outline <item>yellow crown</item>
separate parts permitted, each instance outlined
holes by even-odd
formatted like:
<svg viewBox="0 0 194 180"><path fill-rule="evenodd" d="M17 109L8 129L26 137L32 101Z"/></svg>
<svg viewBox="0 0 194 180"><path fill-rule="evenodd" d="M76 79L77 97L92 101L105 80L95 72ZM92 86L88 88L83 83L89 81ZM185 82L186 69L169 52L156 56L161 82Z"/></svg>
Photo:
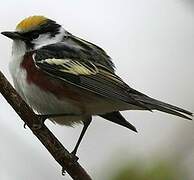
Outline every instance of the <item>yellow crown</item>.
<svg viewBox="0 0 194 180"><path fill-rule="evenodd" d="M47 22L45 21L49 20L45 17L43 16L32 16L28 17L23 20L16 26L16 30L21 31L26 31L36 28L36 27L41 25L45 23Z"/></svg>

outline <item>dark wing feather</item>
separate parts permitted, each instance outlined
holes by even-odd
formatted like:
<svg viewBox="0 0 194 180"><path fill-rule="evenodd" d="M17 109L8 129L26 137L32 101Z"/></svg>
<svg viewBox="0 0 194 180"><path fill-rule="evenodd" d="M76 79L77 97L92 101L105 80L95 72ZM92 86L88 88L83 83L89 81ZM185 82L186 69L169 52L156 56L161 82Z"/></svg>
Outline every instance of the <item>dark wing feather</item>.
<svg viewBox="0 0 194 180"><path fill-rule="evenodd" d="M69 34L69 36L65 38L63 42L49 45L37 50L34 55L34 59L36 66L45 72L54 77L96 94L110 99L132 104L142 109L149 110L157 110L185 118L191 119L185 115L193 115L190 112L172 105L156 100L145 95L131 88L123 82L121 78L117 76L114 72L114 65L111 60L109 56L99 47L91 43L81 39Z"/></svg>
<svg viewBox="0 0 194 180"><path fill-rule="evenodd" d="M59 43L52 45L46 46L42 48L35 52L34 58L36 66L38 67L47 73L57 78L67 82L94 93L107 98L114 100L122 101L128 103L135 105L144 109L151 110L142 103L133 99L129 94L127 90L128 86L116 75L112 72L113 68L110 64L109 66L105 63L100 63L104 57L101 60L97 50L95 55L93 51L93 57L85 48L73 45L72 44L72 48L69 43Z"/></svg>

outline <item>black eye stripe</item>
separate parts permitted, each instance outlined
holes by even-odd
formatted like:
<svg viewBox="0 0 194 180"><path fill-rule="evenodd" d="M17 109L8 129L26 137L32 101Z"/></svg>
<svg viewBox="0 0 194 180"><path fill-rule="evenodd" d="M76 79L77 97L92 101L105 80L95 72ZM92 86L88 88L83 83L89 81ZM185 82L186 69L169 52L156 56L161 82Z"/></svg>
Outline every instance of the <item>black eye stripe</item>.
<svg viewBox="0 0 194 180"><path fill-rule="evenodd" d="M35 30L37 31L32 31L20 34L23 36L27 39L31 40L36 39L42 34L48 33L48 35L49 33L51 37L53 37L57 34L59 33L59 29L48 29L44 28L46 29Z"/></svg>
<svg viewBox="0 0 194 180"><path fill-rule="evenodd" d="M26 39L32 40L38 38L38 37L40 34L40 32L36 30L37 31L25 32L27 33L22 33L22 36L26 37Z"/></svg>
<svg viewBox="0 0 194 180"><path fill-rule="evenodd" d="M37 39L38 38L40 34L37 32L33 32L33 34L32 32L30 36L31 38L32 39Z"/></svg>

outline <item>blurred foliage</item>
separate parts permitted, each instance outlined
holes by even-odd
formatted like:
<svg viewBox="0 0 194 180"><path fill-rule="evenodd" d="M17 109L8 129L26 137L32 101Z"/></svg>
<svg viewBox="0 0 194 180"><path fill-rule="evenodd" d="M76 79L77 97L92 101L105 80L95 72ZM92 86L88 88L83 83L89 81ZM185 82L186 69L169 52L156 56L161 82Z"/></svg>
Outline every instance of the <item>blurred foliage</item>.
<svg viewBox="0 0 194 180"><path fill-rule="evenodd" d="M159 161L161 162L153 163L155 164L148 167L142 167L142 165L138 165L136 162L136 165L129 164L124 167L117 172L111 179L112 180L183 180L185 179L183 175L184 174L182 171L178 170L177 169L174 163L164 162L163 162Z"/></svg>

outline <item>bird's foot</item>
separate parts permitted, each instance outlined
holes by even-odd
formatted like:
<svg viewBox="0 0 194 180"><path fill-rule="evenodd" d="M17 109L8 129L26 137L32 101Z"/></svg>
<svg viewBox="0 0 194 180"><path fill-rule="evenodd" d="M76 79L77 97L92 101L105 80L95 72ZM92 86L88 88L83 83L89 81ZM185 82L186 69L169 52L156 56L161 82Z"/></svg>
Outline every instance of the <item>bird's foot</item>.
<svg viewBox="0 0 194 180"><path fill-rule="evenodd" d="M62 176L65 176L66 172L65 168L63 166L61 172L62 172Z"/></svg>
<svg viewBox="0 0 194 180"><path fill-rule="evenodd" d="M38 124L37 122L35 122L33 123L32 128L34 130L38 130L42 128L46 119L48 118L43 115L37 115L39 120Z"/></svg>
<svg viewBox="0 0 194 180"><path fill-rule="evenodd" d="M73 157L73 161L76 162L79 160L79 157L76 156L76 152L72 151L71 153Z"/></svg>
<svg viewBox="0 0 194 180"><path fill-rule="evenodd" d="M34 130L36 130L41 129L44 124L45 120L49 117L45 115L37 115L39 120L39 123L35 122L33 123L32 128ZM25 122L23 126L25 130L27 127L27 123Z"/></svg>
<svg viewBox="0 0 194 180"><path fill-rule="evenodd" d="M71 152L72 156L71 156L73 161L71 162L72 164L77 163L77 161L80 159L73 153L75 152ZM62 170L61 173L62 171L62 176L65 176L66 172L65 168L63 167L62 166Z"/></svg>
<svg viewBox="0 0 194 180"><path fill-rule="evenodd" d="M27 127L27 123L25 122L23 126L25 130Z"/></svg>

